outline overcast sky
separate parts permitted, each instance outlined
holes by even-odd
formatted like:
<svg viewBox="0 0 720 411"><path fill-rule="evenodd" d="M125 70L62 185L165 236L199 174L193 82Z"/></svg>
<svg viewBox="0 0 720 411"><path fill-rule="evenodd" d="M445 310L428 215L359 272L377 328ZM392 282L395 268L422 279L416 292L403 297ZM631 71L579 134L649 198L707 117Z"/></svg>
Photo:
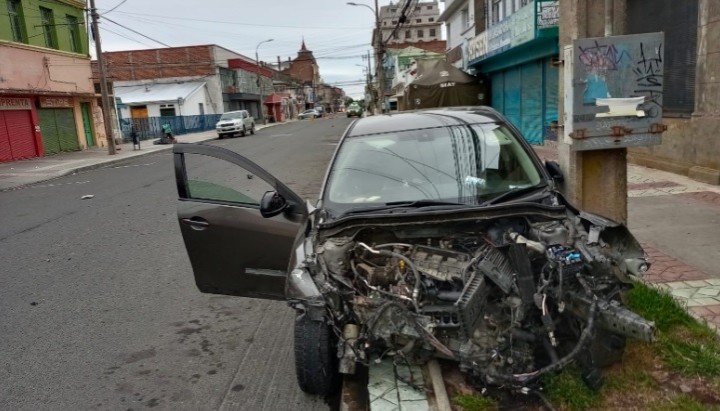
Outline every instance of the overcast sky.
<svg viewBox="0 0 720 411"><path fill-rule="evenodd" d="M259 42L272 38L272 42L261 44L258 53L261 61L276 62L278 55L283 60L296 57L303 39L316 58L324 82L342 87L348 96L362 99L365 75L361 66L367 67L368 63L362 56L371 53L371 31L374 25L374 15L368 8L347 5L345 0L127 0L96 0L96 6L101 14L101 35L103 50L110 51L164 47L160 42L172 46L216 44L254 59L255 49ZM372 6L373 0L355 0ZM380 6L390 4L391 0L380 0Z"/></svg>

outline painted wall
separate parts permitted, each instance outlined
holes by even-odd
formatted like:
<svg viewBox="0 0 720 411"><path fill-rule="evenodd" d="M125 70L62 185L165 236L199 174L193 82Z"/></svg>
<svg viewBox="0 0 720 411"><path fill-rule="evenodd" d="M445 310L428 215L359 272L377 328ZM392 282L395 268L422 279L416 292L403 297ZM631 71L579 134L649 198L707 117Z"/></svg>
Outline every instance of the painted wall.
<svg viewBox="0 0 720 411"><path fill-rule="evenodd" d="M0 91L7 92L22 90L27 91L31 86L33 92L57 92L79 94L94 94L94 89L89 57L84 57L67 53L54 51L49 49L39 49L16 43L0 43ZM12 62L17 64L7 64Z"/></svg>
<svg viewBox="0 0 720 411"><path fill-rule="evenodd" d="M215 110L211 107L208 96L207 87L202 87L191 95L181 104L176 101L150 102L146 103L149 117L160 117L160 104L174 104L175 110L177 116L191 116L200 115L199 104L202 103L204 107L204 115L215 114L220 114L221 112ZM124 105L118 107L122 118L126 119L131 117L131 111L130 106ZM127 85L128 82L123 82L123 85ZM141 104L132 104L136 106Z"/></svg>
<svg viewBox="0 0 720 411"><path fill-rule="evenodd" d="M54 25L49 29L54 33L59 50L71 52L70 33L66 24L66 16L71 16L76 18L79 24L77 29L80 55L88 55L88 43L87 30L84 24L84 1L72 1L64 2L49 0L21 0L21 15L24 43L34 46L45 47L45 40L39 17L41 7L53 10ZM6 2L2 1L0 5L0 40L13 41L10 23L8 19ZM76 5L70 5L66 3L73 3Z"/></svg>

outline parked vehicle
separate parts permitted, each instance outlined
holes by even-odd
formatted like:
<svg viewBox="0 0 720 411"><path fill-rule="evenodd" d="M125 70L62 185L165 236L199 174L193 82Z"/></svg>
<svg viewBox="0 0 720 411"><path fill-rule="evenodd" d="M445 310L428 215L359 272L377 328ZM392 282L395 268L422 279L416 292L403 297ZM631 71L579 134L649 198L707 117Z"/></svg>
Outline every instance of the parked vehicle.
<svg viewBox="0 0 720 411"><path fill-rule="evenodd" d="M315 105L314 110L318 112L318 116L321 117L325 116L326 112L325 113L325 108L322 106L316 106Z"/></svg>
<svg viewBox="0 0 720 411"><path fill-rule="evenodd" d="M298 115L298 119L302 120L307 119L312 119L320 117L320 113L316 112L318 111L314 109L309 109L304 111Z"/></svg>
<svg viewBox="0 0 720 411"><path fill-rule="evenodd" d="M302 391L323 396L338 389L339 373L354 374L357 364L367 364L380 356L399 356L404 363L422 363L435 356L457 362L461 370L483 384L520 389L574 361L581 366L589 384L600 384L600 368L621 358L627 336L651 342L655 325L624 307L622 295L650 266L640 245L624 225L574 208L556 189L563 176L556 162L542 163L516 128L491 107L437 109L360 119L347 129L331 162L316 207L309 208L299 195L247 158L220 147L181 144L174 147L179 223L200 292L287 301L297 312L294 343L297 378ZM195 175L207 167L189 168L189 158L210 156L231 163L237 172L208 173L222 178L217 182Z"/></svg>
<svg viewBox="0 0 720 411"><path fill-rule="evenodd" d="M226 136L232 136L239 133L241 136L245 136L248 132L251 134L255 134L255 123L254 119L247 110L240 110L238 111L233 111L224 113L216 124L216 130L220 139Z"/></svg>
<svg viewBox="0 0 720 411"><path fill-rule="evenodd" d="M361 106L357 103L352 103L348 106L347 111L347 116L348 118L354 116L359 117L363 117L363 110Z"/></svg>

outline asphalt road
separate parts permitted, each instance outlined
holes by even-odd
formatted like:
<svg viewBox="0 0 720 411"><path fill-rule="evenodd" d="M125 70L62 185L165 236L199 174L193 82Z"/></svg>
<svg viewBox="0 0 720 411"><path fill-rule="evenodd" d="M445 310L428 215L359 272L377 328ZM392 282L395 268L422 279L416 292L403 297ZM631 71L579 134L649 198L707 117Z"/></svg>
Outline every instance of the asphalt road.
<svg viewBox="0 0 720 411"><path fill-rule="evenodd" d="M175 214L176 193L170 152L140 157L128 163L69 176L16 191L0 192L0 387L0 409L202 409L301 410L328 409L328 405L321 399L304 395L296 385L292 347L293 312L285 303L201 294L196 289ZM350 122L344 118L289 123L268 128L253 136L211 142L231 149L253 159L305 198L316 198L326 166L338 139ZM86 194L95 195L92 199L80 200Z"/></svg>

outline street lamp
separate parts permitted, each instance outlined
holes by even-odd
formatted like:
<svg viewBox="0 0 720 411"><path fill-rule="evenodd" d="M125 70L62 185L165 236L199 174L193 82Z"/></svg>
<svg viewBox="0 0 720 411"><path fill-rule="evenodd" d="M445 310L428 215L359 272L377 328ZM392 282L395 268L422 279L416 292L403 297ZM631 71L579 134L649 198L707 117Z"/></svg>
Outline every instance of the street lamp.
<svg viewBox="0 0 720 411"><path fill-rule="evenodd" d="M262 118L264 124L267 124L267 120L264 111L264 106L263 87L261 86L260 75L260 69L258 53L259 46L265 43L273 41L275 39L267 39L257 44L255 51L256 62L257 70L256 75L257 73L257 80L256 80L259 91L260 97L260 114Z"/></svg>
<svg viewBox="0 0 720 411"><path fill-rule="evenodd" d="M366 4L351 2L345 3L348 5L365 7L372 11L375 17L375 27L374 44L376 59L376 75L379 87L378 96L379 104L375 105L380 108L380 113L383 113L385 96L384 95L384 76L382 64L383 57L382 35L379 14L378 0L374 0L375 6L374 8Z"/></svg>

